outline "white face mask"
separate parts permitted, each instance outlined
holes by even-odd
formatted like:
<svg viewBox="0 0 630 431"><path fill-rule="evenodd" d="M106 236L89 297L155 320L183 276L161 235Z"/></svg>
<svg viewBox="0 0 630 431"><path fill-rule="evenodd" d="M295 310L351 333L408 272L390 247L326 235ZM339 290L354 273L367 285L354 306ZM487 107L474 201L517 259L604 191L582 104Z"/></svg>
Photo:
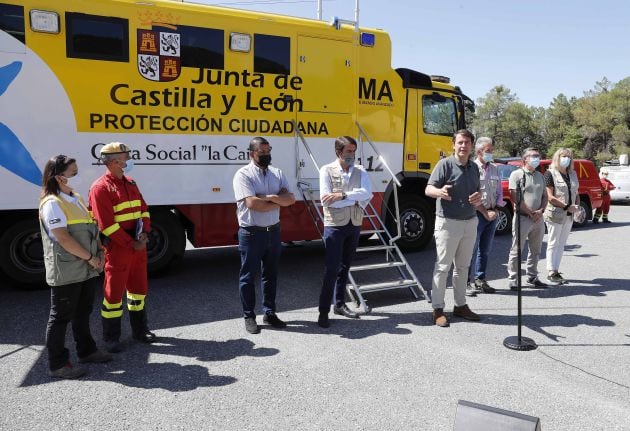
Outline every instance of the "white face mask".
<svg viewBox="0 0 630 431"><path fill-rule="evenodd" d="M66 178L66 186L67 186L72 189L75 190L82 184L81 177L77 173L75 176L71 177L63 177Z"/></svg>
<svg viewBox="0 0 630 431"><path fill-rule="evenodd" d="M564 168L570 167L569 166L571 162L571 158L566 156L561 156L560 159L560 166Z"/></svg>

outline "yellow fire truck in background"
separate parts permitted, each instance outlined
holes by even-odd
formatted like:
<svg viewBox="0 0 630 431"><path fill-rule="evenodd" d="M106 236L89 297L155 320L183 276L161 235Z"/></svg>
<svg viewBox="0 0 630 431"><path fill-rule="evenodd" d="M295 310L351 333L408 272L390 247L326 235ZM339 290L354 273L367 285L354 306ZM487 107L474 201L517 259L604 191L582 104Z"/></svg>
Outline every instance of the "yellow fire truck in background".
<svg viewBox="0 0 630 431"><path fill-rule="evenodd" d="M455 85L413 70L391 68L391 41L385 32L339 21L328 22L164 0L0 0L0 269L10 278L25 284L43 281L43 263L37 211L43 165L52 155L65 154L77 159L83 180L82 195L105 168L98 161L99 148L110 141L123 141L133 149L134 176L150 206L153 230L149 246L150 268L156 270L183 255L187 238L194 247L236 244L237 227L231 181L236 169L249 162L247 147L252 136L264 136L273 144L273 165L282 169L294 187L301 181L316 182L317 170L309 158L324 163L334 159L333 140L340 135L356 136L362 144L358 151L373 183L378 210L389 227L399 221L402 235L397 244L409 251L427 245L433 232L434 203L423 195L427 179L437 160L450 152L452 132L464 126L464 107L471 102ZM320 236L302 200L281 212L283 241L315 240ZM384 167L385 161L399 183L400 219L392 212L394 177Z"/></svg>

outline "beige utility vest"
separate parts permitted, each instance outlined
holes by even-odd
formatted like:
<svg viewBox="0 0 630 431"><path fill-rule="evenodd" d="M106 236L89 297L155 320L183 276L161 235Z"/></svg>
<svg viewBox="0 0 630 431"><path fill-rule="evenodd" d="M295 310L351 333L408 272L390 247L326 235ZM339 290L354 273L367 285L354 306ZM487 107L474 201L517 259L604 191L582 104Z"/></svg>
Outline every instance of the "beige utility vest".
<svg viewBox="0 0 630 431"><path fill-rule="evenodd" d="M351 221L354 226L361 226L363 217L363 208L357 203L353 205L340 208L336 208L324 206L323 209L325 226L335 226L339 227L347 225ZM348 192L354 189L361 187L361 170L354 168L347 184L343 184L343 176L336 167L332 166L326 170L332 185L332 192Z"/></svg>
<svg viewBox="0 0 630 431"><path fill-rule="evenodd" d="M84 260L68 252L55 240L51 239L43 225L40 212L40 227L43 246L47 285L60 286L80 282L98 276L98 272ZM98 236L98 228L95 222L91 217L81 196L75 193L78 199L79 205L75 205L58 196L50 195L43 198L39 204L40 211L44 203L50 200L56 200L65 215L67 220L66 230L81 246L92 254L96 256L98 252L97 240Z"/></svg>
<svg viewBox="0 0 630 431"><path fill-rule="evenodd" d="M567 205L571 205L575 204L579 185L577 176L574 170L569 171L570 187L557 169L550 167L549 170L551 172L554 182L554 196L563 202ZM544 212L544 220L556 223L564 223L568 215L567 210L560 207L556 207L549 202L548 203ZM571 198L569 202L569 193Z"/></svg>

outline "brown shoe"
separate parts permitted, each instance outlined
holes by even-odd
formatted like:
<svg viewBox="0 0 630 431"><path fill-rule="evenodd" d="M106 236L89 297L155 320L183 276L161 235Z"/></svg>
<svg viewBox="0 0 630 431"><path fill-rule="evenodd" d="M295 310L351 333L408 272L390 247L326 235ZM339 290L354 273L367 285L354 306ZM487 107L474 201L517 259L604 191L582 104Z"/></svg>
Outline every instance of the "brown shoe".
<svg viewBox="0 0 630 431"><path fill-rule="evenodd" d="M467 320L475 321L479 321L480 319L479 315L473 312L469 309L468 305L465 305L461 306L455 306L453 311L453 315L459 317L463 318Z"/></svg>
<svg viewBox="0 0 630 431"><path fill-rule="evenodd" d="M449 322L446 316L443 312L443 308L438 308L433 310L433 318L434 324L440 327L447 327L449 326Z"/></svg>

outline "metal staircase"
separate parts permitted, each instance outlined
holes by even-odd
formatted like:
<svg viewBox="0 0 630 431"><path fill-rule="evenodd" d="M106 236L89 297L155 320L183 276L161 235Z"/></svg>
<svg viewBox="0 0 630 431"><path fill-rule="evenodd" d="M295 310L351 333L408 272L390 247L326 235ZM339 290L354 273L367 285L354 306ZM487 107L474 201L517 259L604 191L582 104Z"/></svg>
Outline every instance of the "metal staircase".
<svg viewBox="0 0 630 431"><path fill-rule="evenodd" d="M430 296L424 289L402 253L395 242L400 236L399 212L397 191L400 184L381 155L360 125L356 122L359 132L357 143L362 146L365 141L369 144L381 163L388 171L394 184L395 215L397 236L392 236L371 201L364 210L364 222L361 232L361 240L352 266L349 271L347 289L350 296L365 313L370 313L370 308L365 301L364 294L374 292L395 289L408 288L416 299L425 298L430 300ZM313 185L313 181L303 181L298 168L298 188L307 209L321 237L323 237L323 217L322 205L319 198L319 189ZM306 150L315 168L319 171L319 167L308 144L296 126L296 146L302 144ZM365 239L376 236L376 240L373 245L363 245ZM369 229L365 229L366 219L370 226ZM298 166L303 167L304 163L299 161Z"/></svg>

